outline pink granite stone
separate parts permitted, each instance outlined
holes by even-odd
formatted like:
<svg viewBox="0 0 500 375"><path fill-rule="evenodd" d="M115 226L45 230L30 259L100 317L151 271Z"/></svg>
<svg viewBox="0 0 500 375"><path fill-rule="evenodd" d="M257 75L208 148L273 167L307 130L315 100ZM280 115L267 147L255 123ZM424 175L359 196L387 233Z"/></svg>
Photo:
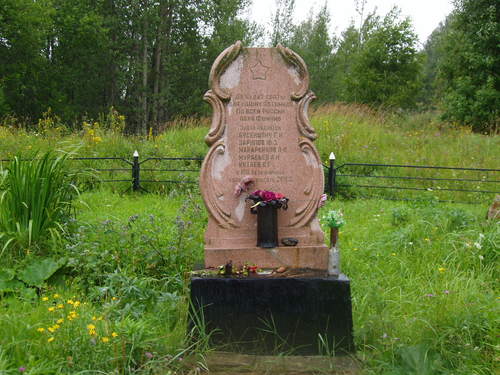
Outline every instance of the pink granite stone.
<svg viewBox="0 0 500 375"><path fill-rule="evenodd" d="M328 250L316 215L324 187L324 180L321 160L313 142L317 135L309 122L307 114L308 105L315 95L309 90L309 75L304 61L290 49L280 46L273 48L243 48L239 41L222 52L213 64L210 75L210 89L204 97L213 107L212 125L205 139L210 148L203 163L200 179L200 186L209 217L208 225L205 235L205 267L216 267L231 260L234 265L255 264L262 268L284 266L298 268L310 268L326 270L328 262ZM278 210L278 231L279 247L268 249L257 247L257 216L250 213L250 203L245 200L249 192L260 189L282 193L289 199L288 210ZM281 238L293 237L299 241L297 246L287 247L281 245Z"/></svg>

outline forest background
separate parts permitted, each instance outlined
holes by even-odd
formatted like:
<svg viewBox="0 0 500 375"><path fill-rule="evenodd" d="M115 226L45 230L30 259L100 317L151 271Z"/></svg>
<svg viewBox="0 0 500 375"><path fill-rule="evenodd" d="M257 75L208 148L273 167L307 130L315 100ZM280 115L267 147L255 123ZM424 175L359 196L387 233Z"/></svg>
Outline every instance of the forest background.
<svg viewBox="0 0 500 375"><path fill-rule="evenodd" d="M433 111L448 123L470 126L475 132L498 133L500 101L498 73L500 68L498 13L496 0L454 0L454 11L433 31L421 50L411 20L395 8L383 16L367 8L365 0L356 1L359 17L338 37L329 33L332 20L326 3L298 24L293 24L294 0L276 0L276 11L269 26L264 26L245 19L243 15L251 4L250 0L12 0L0 0L0 116L5 124L36 130L41 118L53 117L69 130L79 130L84 122L114 111L125 117L124 131L129 134L158 134L171 121L181 116L206 116L210 108L200 100L207 88L207 79L212 62L222 50L237 40L242 40L245 46L274 46L280 42L298 52L308 65L312 79L311 86L321 103L338 101L362 103L395 111Z"/></svg>

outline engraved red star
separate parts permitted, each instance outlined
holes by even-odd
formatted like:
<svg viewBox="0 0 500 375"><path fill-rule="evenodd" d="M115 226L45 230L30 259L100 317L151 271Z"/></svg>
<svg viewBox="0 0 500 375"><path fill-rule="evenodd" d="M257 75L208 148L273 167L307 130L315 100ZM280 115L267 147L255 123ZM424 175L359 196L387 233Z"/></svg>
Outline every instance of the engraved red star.
<svg viewBox="0 0 500 375"><path fill-rule="evenodd" d="M251 67L250 69L252 73L254 81L256 79L266 80L267 71L271 68L266 66L259 60L258 60L256 64Z"/></svg>

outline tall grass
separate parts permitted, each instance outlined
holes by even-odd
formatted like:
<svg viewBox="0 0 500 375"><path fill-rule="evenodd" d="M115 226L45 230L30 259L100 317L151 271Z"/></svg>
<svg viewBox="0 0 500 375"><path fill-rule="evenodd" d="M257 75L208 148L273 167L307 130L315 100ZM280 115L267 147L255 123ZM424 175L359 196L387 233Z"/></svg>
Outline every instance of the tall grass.
<svg viewBox="0 0 500 375"><path fill-rule="evenodd" d="M202 237L207 218L199 195L116 195L103 190L81 194L87 205L76 205L78 228L61 250L72 270L63 287L43 286L40 297L27 301L13 295L1 300L4 308L0 309L0 372L15 373L22 366L39 373L111 372L115 369L127 374L175 373L190 349L190 341L186 339L187 285L184 271L191 268L194 260L202 260ZM322 210L342 209L347 222L342 228L339 241L342 257L342 270L351 280L355 343L364 374L419 375L492 375L497 364L497 308L498 253L500 234L499 223L484 221L485 205L441 205L434 202L416 203L361 200L330 200ZM96 335L91 334L88 324L96 325ZM77 309L69 300L82 302ZM79 316L69 321L73 309ZM332 352L324 343L325 351Z"/></svg>
<svg viewBox="0 0 500 375"><path fill-rule="evenodd" d="M71 202L77 191L75 187L71 182L71 175L68 171L66 164L69 153L60 153L46 152L39 157L35 155L29 160L24 160L17 156L11 161L3 172L2 191L0 197L0 242L2 254L9 247L15 248L19 251L40 250L50 240L58 240L64 230L64 223L69 218L71 211Z"/></svg>
<svg viewBox="0 0 500 375"><path fill-rule="evenodd" d="M496 287L498 276L498 251L500 239L500 226L498 222L487 222L484 218L486 206L436 204L431 202L421 203L392 202L362 199L350 201L330 201L324 209L341 208L348 223L342 228L339 240L343 262L342 269L351 279L353 302L354 334L359 357L364 360L364 374L419 374L492 375L498 360L496 352L498 340L495 336L498 312Z"/></svg>

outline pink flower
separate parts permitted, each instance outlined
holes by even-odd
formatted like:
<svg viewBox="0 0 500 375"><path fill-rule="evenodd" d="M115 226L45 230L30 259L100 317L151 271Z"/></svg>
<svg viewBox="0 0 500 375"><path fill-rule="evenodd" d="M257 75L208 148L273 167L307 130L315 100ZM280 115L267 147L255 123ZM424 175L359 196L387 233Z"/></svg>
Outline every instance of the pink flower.
<svg viewBox="0 0 500 375"><path fill-rule="evenodd" d="M321 207L323 207L325 204L327 199L327 195L326 194L322 194L320 198L318 206Z"/></svg>
<svg viewBox="0 0 500 375"><path fill-rule="evenodd" d="M251 195L262 197L261 194L262 196L263 191L261 190L257 190L253 192L252 191Z"/></svg>
<svg viewBox="0 0 500 375"><path fill-rule="evenodd" d="M19 367L18 371L19 369L19 373L20 371L22 373L26 371L26 368L24 367Z"/></svg>
<svg viewBox="0 0 500 375"><path fill-rule="evenodd" d="M242 179L235 187L234 191L234 195L237 197L244 191L248 191L250 183L251 184L255 182L251 176L246 176L242 178Z"/></svg>

